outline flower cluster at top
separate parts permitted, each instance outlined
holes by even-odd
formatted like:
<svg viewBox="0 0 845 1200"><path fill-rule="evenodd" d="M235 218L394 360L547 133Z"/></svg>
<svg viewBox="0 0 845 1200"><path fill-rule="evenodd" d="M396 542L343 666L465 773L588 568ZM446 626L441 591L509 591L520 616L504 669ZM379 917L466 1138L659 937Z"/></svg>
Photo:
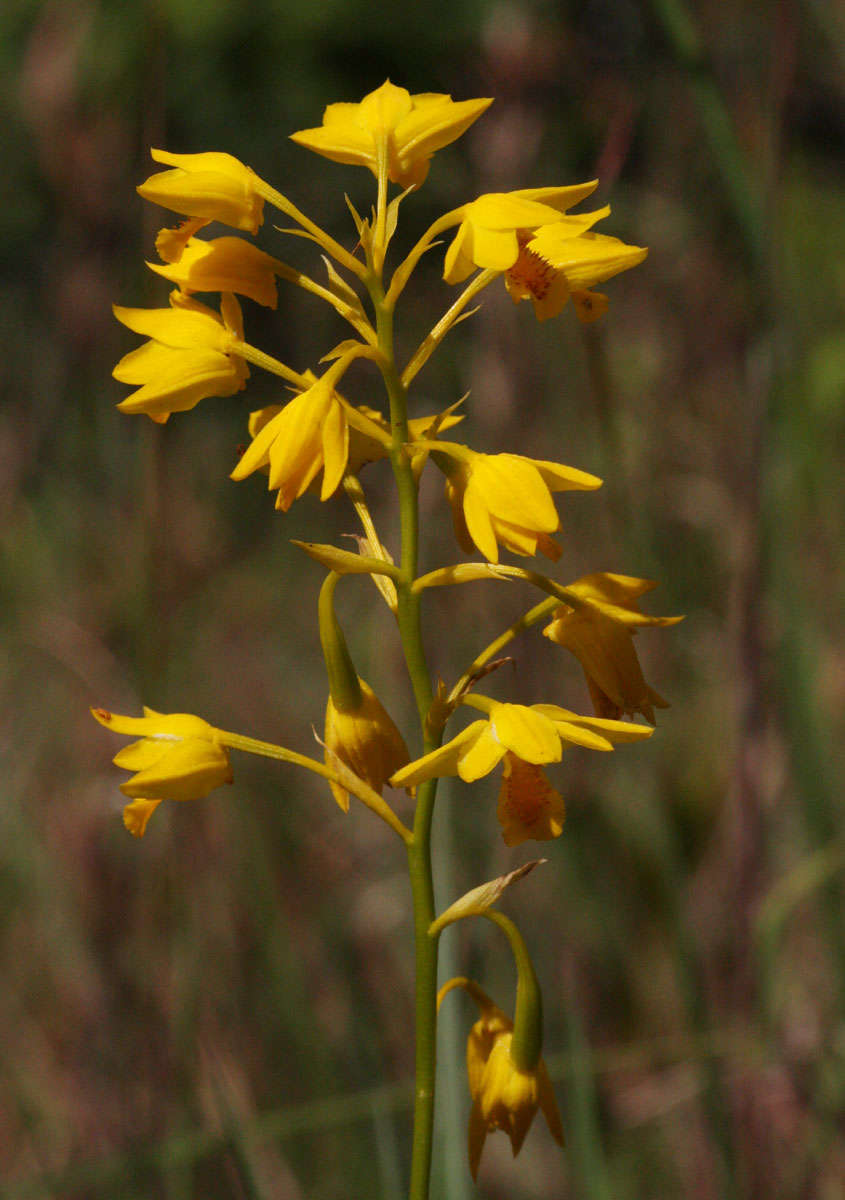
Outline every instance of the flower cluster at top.
<svg viewBox="0 0 845 1200"><path fill-rule="evenodd" d="M515 303L528 298L541 321L557 315L570 302L580 321L593 321L605 312L609 300L595 286L644 260L646 250L594 230L610 208L573 212L595 189L598 181L482 195L439 217L386 280L385 259L403 200L426 180L432 155L462 135L489 107L490 99L455 101L441 94L412 95L388 81L358 103L330 104L320 126L292 134L294 142L339 163L366 167L377 178L377 202L368 220L352 210L358 244L348 251L250 168L228 153L151 153L165 168L137 188L142 197L182 216L182 223L159 232L152 270L173 284L169 308L114 308L119 321L148 340L119 361L113 375L135 388L117 407L162 422L208 398L232 396L246 387L251 364L277 375L294 396L249 414L249 443L230 473L235 481L261 471L283 512L307 492L326 500L345 488L365 528L359 565L350 568L348 551L322 556L333 575L368 570L393 613L397 611L395 572L417 574L405 551L399 569L376 532L357 476L367 463L388 458L416 483L429 462L442 472L457 542L466 553L480 552L493 579L503 551L557 560L562 550L553 535L561 528L554 493L599 488L602 480L580 468L501 451L484 452L440 436L463 420L455 404L438 414L408 417L407 392L416 375L478 294L500 276ZM425 778L453 773L474 780L502 761L504 770L498 813L507 844L559 835L563 826L563 800L543 774L542 766L560 759L563 741L605 750L651 731L619 719L639 712L651 723L655 707L666 704L644 680L631 636L639 626L673 622L640 613L636 598L652 585L626 576L599 574L563 587L529 572L525 576L548 591L546 636L575 655L585 673L597 716L582 717L551 705L496 705L461 683L437 710L440 729L460 704L486 708L486 717L410 765L404 741L371 688L354 671L330 603L320 626L331 686L326 724L326 761L351 771L379 793L387 782L412 789ZM323 357L323 373L287 365L246 341L240 298L275 309L279 279L331 305L355 333ZM395 307L421 258L451 232L442 269L447 285L469 282L402 367L393 359L392 326ZM200 236L212 222L256 236L268 204L281 212L322 249L329 277L321 283L240 236ZM388 412L350 403L338 388L344 375L357 358L374 360L385 378ZM160 789L128 806L127 824L141 834L152 809L139 804L160 796ZM335 780L333 793L348 804L347 788ZM207 791L204 767L194 795ZM196 299L217 293L218 307ZM361 292L368 293L374 316L368 316ZM459 581L431 574L429 584ZM390 183L404 189L388 201ZM173 798L186 796L183 779Z"/></svg>

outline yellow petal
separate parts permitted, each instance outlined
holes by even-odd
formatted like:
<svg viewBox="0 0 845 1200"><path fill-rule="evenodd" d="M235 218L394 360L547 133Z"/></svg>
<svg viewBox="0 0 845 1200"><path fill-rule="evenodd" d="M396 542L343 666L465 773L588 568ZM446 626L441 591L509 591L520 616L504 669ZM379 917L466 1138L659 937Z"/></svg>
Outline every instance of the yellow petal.
<svg viewBox="0 0 845 1200"><path fill-rule="evenodd" d="M216 292L232 292L247 296L260 304L275 309L277 304L277 292L273 267L276 260L245 239L233 237L223 237L207 241L191 238L187 243L178 261L169 265L146 263L154 271L179 286L183 291Z"/></svg>
<svg viewBox="0 0 845 1200"><path fill-rule="evenodd" d="M542 460L527 459L538 472L551 492L570 490L593 490L603 485L601 479L587 472L561 464Z"/></svg>
<svg viewBox="0 0 845 1200"><path fill-rule="evenodd" d="M186 739L173 743L165 755L121 785L121 791L133 798L151 798L175 800L192 800L202 798L221 783L230 782L232 778L227 751L218 744L201 739Z"/></svg>
<svg viewBox="0 0 845 1200"><path fill-rule="evenodd" d="M325 500L332 496L340 485L346 470L349 447L349 430L343 407L336 399L330 406L322 426L323 480L320 500Z"/></svg>
<svg viewBox="0 0 845 1200"><path fill-rule="evenodd" d="M473 1101L469 1119L468 1132L468 1151L469 1165L472 1178L476 1181L481 1158L488 1131L488 1125L482 1114L479 1102L477 1098Z"/></svg>
<svg viewBox="0 0 845 1200"><path fill-rule="evenodd" d="M458 774L458 764L466 748L486 730L487 722L483 720L474 722L454 738L437 749L405 766L391 776L390 783L393 787L410 788L431 778L449 776Z"/></svg>
<svg viewBox="0 0 845 1200"><path fill-rule="evenodd" d="M434 94L413 96L413 109L397 123L395 135L398 157L404 162L409 162L416 158L429 158L431 154L454 141L463 134L470 125L483 114L493 101L489 99L477 99L455 102L448 95Z"/></svg>
<svg viewBox="0 0 845 1200"><path fill-rule="evenodd" d="M123 819L126 829L134 836L139 838L143 836L151 816L161 802L160 800L136 799L124 807L123 814Z"/></svg>
<svg viewBox="0 0 845 1200"><path fill-rule="evenodd" d="M282 409L256 432L251 443L247 448L234 469L230 474L230 478L236 481L244 479L255 470L265 465L268 461L270 447L284 426L283 416L286 409Z"/></svg>
<svg viewBox="0 0 845 1200"><path fill-rule="evenodd" d="M458 765L458 773L465 782L472 782L486 775L496 767L506 752L504 747L496 738L489 722L482 722L482 728L461 756Z"/></svg>
<svg viewBox="0 0 845 1200"><path fill-rule="evenodd" d="M175 168L152 176L136 189L143 198L188 216L218 221L256 234L263 220L263 199L257 194L256 187L260 181L254 173L231 155L215 152L181 155L154 149L150 153L154 160Z"/></svg>
<svg viewBox="0 0 845 1200"><path fill-rule="evenodd" d="M545 715L534 708L512 704L494 704L490 716L491 731L496 740L505 748L528 762L537 764L561 761L562 753L560 739L554 722Z"/></svg>
<svg viewBox="0 0 845 1200"><path fill-rule="evenodd" d="M212 315L209 310L202 312L185 308L149 309L130 308L114 305L113 311L116 318L133 331L170 347L191 350L203 348L225 352L231 346L231 336L225 328L221 319Z"/></svg>
<svg viewBox="0 0 845 1200"><path fill-rule="evenodd" d="M561 1147L565 1144L564 1131L553 1088L545 1063L541 1058L536 1069L538 1085L539 1106L545 1117L550 1133Z"/></svg>

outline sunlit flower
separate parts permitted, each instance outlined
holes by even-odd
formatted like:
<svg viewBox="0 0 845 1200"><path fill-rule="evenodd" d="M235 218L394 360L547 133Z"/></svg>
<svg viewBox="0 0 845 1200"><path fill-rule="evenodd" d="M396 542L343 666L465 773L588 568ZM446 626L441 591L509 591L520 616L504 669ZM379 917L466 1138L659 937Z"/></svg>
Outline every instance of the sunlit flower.
<svg viewBox="0 0 845 1200"><path fill-rule="evenodd" d="M486 194L467 204L462 210L462 220L447 251L444 266L444 279L451 284L462 282L477 268L506 271L515 264L520 252L520 236L524 239L541 226L556 222L561 223L571 237L588 229L610 210L565 217L565 211L591 194L597 186L598 180L585 183L566 187L552 187Z"/></svg>
<svg viewBox="0 0 845 1200"><path fill-rule="evenodd" d="M502 1129L510 1138L513 1155L518 1155L538 1107L542 1111L551 1134L560 1145L564 1144L563 1129L548 1071L541 1057L530 1069L520 1070L511 1056L514 1024L477 984L465 979L454 979L440 989L438 1003L446 992L457 985L463 987L477 1003L481 1014L468 1035L466 1059L469 1089L472 1101L468 1133L469 1163L472 1177L476 1179L487 1134Z"/></svg>
<svg viewBox="0 0 845 1200"><path fill-rule="evenodd" d="M324 471L320 498L325 501L338 489L347 466L349 443L349 430L343 403L324 375L287 404L256 433L231 475L232 480L240 480L269 463L268 489L278 489L276 508L287 511L293 502L305 493L319 472Z"/></svg>
<svg viewBox="0 0 845 1200"><path fill-rule="evenodd" d="M163 230L156 242L157 249L167 265L146 263L151 269L177 286L183 293L202 292L226 292L244 295L263 305L275 309L277 305L277 291L274 267L277 261L244 238L226 237L204 240L192 236L183 242L170 230Z"/></svg>
<svg viewBox="0 0 845 1200"><path fill-rule="evenodd" d="M133 800L124 810L124 823L133 836L142 836L152 813L162 800L184 801L202 798L219 785L233 782L228 752L219 739L219 732L201 718L187 714L161 714L145 707L142 718L123 717L98 708L90 710L99 723L119 734L140 735L140 739L123 748L113 759L114 764L135 773L119 788Z"/></svg>
<svg viewBox="0 0 845 1200"><path fill-rule="evenodd" d="M476 452L451 443L439 443L434 457L447 475L446 492L451 507L456 538L465 551L471 553L474 545L491 562L498 563L500 545L518 555L531 556L539 552L555 561L562 550L549 535L560 527L560 520L551 493L566 490L590 490L601 486L601 480L590 474L564 465L506 453L491 455Z"/></svg>
<svg viewBox="0 0 845 1200"><path fill-rule="evenodd" d="M578 609L563 604L555 613L555 619L542 631L550 640L570 650L580 662L586 676L596 713L603 717L615 717L640 713L653 725L655 707L664 708L669 705L644 679L633 641L633 635L640 626L667 626L676 624L682 617L652 617L640 612L636 599L657 585L650 581L619 575L600 573L579 580L568 588L590 604Z"/></svg>
<svg viewBox="0 0 845 1200"><path fill-rule="evenodd" d="M562 796L554 789L541 768L537 764L528 763L508 750L503 759L503 777L497 804L497 817L502 828L503 840L507 846L516 846L527 840L547 841L558 837L564 828L565 808Z"/></svg>
<svg viewBox="0 0 845 1200"><path fill-rule="evenodd" d="M207 221L215 221L256 234L262 222L264 202L257 189L261 181L251 169L229 154L217 152L210 152L179 155L152 148L151 155L154 160L174 168L153 175L136 189L143 198L175 212Z"/></svg>
<svg viewBox="0 0 845 1200"><path fill-rule="evenodd" d="M489 711L485 719L475 721L447 743L399 770L391 778L392 786L411 787L431 778L456 775L466 782L472 782L490 773L509 751L527 763L540 765L561 761L564 741L597 750L611 751L616 743L642 740L652 734L651 728L622 721L580 715L554 705L541 704L528 706L488 701Z"/></svg>
<svg viewBox="0 0 845 1200"><path fill-rule="evenodd" d="M415 95L387 81L359 103L337 103L326 106L322 126L297 132L291 135L294 141L336 162L366 166L377 175L379 146L382 141L386 148L389 180L403 187L422 184L427 174L432 153L457 139L492 103L491 98L454 102L449 95L427 93Z"/></svg>
<svg viewBox="0 0 845 1200"><path fill-rule="evenodd" d="M537 319L544 320L557 315L571 296L579 318L586 323L596 320L607 309L607 296L590 290L593 286L642 262L648 254L647 248L628 245L617 238L585 231L574 237L561 221L538 228L533 237L521 234L519 256L505 276L505 283L514 302L531 299ZM593 216L605 216L607 209Z"/></svg>
<svg viewBox="0 0 845 1200"><path fill-rule="evenodd" d="M171 307L166 309L139 309L114 306L114 314L119 321L135 332L151 338L140 347L124 356L113 370L114 379L140 387L117 406L124 413L144 413L159 422L166 421L171 412L190 410L202 399L214 396L229 396L244 388L249 372L244 360L233 351L233 342L243 338L243 324L239 304L233 295L224 293L221 299L221 314L176 291L171 296Z"/></svg>
<svg viewBox="0 0 845 1200"><path fill-rule="evenodd" d="M360 706L356 710L340 711L330 695L327 703L325 727L326 764L331 767L332 755L339 759L379 794L393 773L408 762L409 756L403 737L376 695L365 681L358 678L362 698ZM342 786L330 781L332 793L343 811L347 811L349 806L349 794Z"/></svg>

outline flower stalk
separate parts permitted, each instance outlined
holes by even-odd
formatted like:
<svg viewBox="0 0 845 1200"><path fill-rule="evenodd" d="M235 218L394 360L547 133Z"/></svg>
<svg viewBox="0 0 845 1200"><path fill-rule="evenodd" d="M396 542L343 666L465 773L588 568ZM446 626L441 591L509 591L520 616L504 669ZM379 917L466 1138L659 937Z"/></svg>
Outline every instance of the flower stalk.
<svg viewBox="0 0 845 1200"><path fill-rule="evenodd" d="M230 474L236 482L261 473L282 515L307 496L347 498L365 531L354 549L290 538L326 572L316 608L328 684L322 762L288 748L219 729L188 713L117 717L103 709L91 710L102 725L139 738L113 760L131 772L123 821L139 837L163 800L199 801L232 779L230 749L298 766L324 779L344 814L354 798L387 824L405 844L413 906L416 1082L408 1200L429 1199L435 1107L438 943L442 930L455 920L482 916L505 932L517 967L514 1021L463 975L442 988L463 987L481 1011L468 1039L467 1068L473 1104L468 1137L470 1172L476 1177L486 1136L504 1129L516 1155L539 1108L555 1141L564 1142L556 1101L542 1058L542 995L525 942L513 921L493 907L508 886L538 865L536 859L468 892L435 917L431 834L439 778L455 774L469 784L500 768L502 779L496 813L506 847L558 838L564 830L565 799L545 773L572 750L604 751L651 736L651 726L617 718L642 714L648 721L665 702L645 681L631 640L640 627L669 625L680 618L650 617L637 607L651 583L601 572L566 586L547 574L498 562L501 554L559 559L557 492L596 490L602 480L582 469L494 449L490 454L440 436L463 420L463 398L427 416L412 414L408 392L417 375L483 290L500 278L515 303L529 298L538 321L555 316L569 304L582 322L602 317L609 300L589 288L641 262L647 252L592 230L610 209L570 214L596 187L596 181L481 196L437 217L385 282L385 261L399 218L428 174L432 156L459 138L492 103L431 93L414 95L388 81L357 103L328 104L321 125L292 134L295 143L344 166L363 168L375 178L375 203L367 220L347 200L358 241L352 253L245 164L228 154L152 152L168 168L140 185L141 196L189 219L160 233L155 245L164 264L148 264L174 286L168 309L114 309L119 321L148 340L119 360L114 377L138 388L117 407L162 423L212 397L233 397L245 389L251 363L288 384L295 393L248 414L249 442ZM478 652L451 688L432 683L420 617L428 588L516 580L530 583L547 595ZM335 603L339 579L368 574L385 601L388 631L397 627L417 716L416 760L381 699L356 669ZM548 617L545 635L580 663L597 712L591 717L558 706L496 700L482 690L504 647ZM275 310L280 283L292 285L330 308L356 332L320 358L323 367L297 372L246 339L239 296ZM444 254L444 284L466 284L400 369L393 339L397 306L422 258L449 229L455 231ZM442 473L456 541L484 561L420 568L420 478L430 464ZM256 237L267 203L288 216L297 228L272 232L308 239L323 251L328 287L240 237L202 238L203 228L216 221ZM360 474L386 459L393 473L400 543L397 561L380 535ZM335 389L359 357L375 362L385 388L383 410L352 404ZM381 795L386 786L406 789L415 808L407 824ZM476 719L445 740L447 723L468 708ZM219 309L194 299L209 290L220 292Z"/></svg>

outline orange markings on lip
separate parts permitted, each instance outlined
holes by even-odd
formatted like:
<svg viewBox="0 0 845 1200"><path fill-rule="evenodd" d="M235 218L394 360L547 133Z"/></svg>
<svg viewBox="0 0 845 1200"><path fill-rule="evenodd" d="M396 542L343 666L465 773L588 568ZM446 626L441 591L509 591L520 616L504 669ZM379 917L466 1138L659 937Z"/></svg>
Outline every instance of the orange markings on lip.
<svg viewBox="0 0 845 1200"><path fill-rule="evenodd" d="M100 708L94 708L92 711L97 717L106 722L110 722L113 718L113 714L107 710Z"/></svg>

